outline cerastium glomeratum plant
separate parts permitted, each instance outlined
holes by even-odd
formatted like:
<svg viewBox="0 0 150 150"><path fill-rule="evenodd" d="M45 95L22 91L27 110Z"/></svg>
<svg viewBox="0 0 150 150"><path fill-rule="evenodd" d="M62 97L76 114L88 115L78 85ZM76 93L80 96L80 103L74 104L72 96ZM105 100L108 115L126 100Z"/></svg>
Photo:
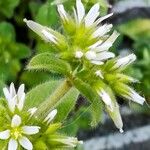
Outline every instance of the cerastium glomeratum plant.
<svg viewBox="0 0 150 150"><path fill-rule="evenodd" d="M51 44L55 50L53 54L50 50L49 52L40 54L32 58L28 65L28 69L45 70L55 72L64 75L64 81L47 101L43 102L38 108L40 113L44 112L48 113L47 111L57 103L62 96L69 91L71 87L77 88L94 106L99 105L100 110L102 105L106 110L114 122L117 128L122 132L123 123L119 111L119 107L115 97L115 95L118 95L129 100L131 100L140 104L144 103L145 99L135 92L129 85L130 83L138 81L124 74L124 69L133 62L135 61L136 57L134 54L131 54L122 58L120 57L115 57L114 53L108 51L120 34L115 31L111 32L112 24L102 24L102 21L113 15L111 14L101 17L99 17L99 3L95 4L89 11L86 15L85 10L81 0L76 0L76 8L73 8L73 15L68 14L65 10L62 4L57 6L58 12L60 16L60 20L62 25L62 31L58 32L48 27L39 24L30 20L24 19L28 27L40 36L47 44ZM97 119L93 120L93 125L97 123ZM36 114L38 117L39 113ZM95 105L92 103L97 103Z"/></svg>
<svg viewBox="0 0 150 150"><path fill-rule="evenodd" d="M123 133L123 125L116 96L117 95L140 104L144 103L145 99L138 94L134 89L129 86L132 83L137 82L137 80L125 74L124 71L128 66L135 61L136 57L134 54L130 54L124 57L115 57L115 54L109 51L119 34L116 30L112 32L112 24L103 24L104 20L112 16L114 14L109 14L99 18L100 13L99 10L99 3L95 4L87 13L81 1L82 0L76 0L76 6L73 10L73 14L66 13L64 6L61 4L57 5L57 9L60 16L60 20L62 27L59 32L52 29L52 28L41 25L31 20L24 19L24 21L28 27L40 36L46 43L51 45L54 51L49 50L48 52L39 54L32 58L28 64L27 69L32 70L43 70L54 73L60 74L62 78L54 88L47 98L41 102L38 106L29 109L28 105L24 108L23 108L25 101L24 85L22 84L19 88L17 93L12 82L9 88L4 88L5 99L2 100L0 113L1 123L0 130L1 128L0 137L3 141L2 145L10 150L16 150L17 148L34 149L38 149L40 146L43 150L48 149L52 150L55 149L62 149L73 148L82 143L75 138L60 134L59 130L60 130L62 126L60 122L63 121L72 109L80 93L89 101L91 109L91 114L92 118L91 125L96 126L100 121L101 110L103 109L107 112L114 122L117 128ZM41 85L41 93L33 93L38 102L38 95L43 94ZM66 106L63 102L68 99L72 102ZM59 113L59 107L65 107L64 112ZM58 116L63 116L62 119L54 119Z"/></svg>

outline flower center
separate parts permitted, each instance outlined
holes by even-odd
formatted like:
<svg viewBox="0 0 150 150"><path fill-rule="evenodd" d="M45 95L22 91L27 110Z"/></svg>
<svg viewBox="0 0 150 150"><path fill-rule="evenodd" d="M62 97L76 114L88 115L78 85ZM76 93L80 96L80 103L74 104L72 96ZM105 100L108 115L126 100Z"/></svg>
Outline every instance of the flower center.
<svg viewBox="0 0 150 150"><path fill-rule="evenodd" d="M18 128L14 128L13 130L12 128L11 135L12 137L17 140L22 134L21 135L21 130Z"/></svg>

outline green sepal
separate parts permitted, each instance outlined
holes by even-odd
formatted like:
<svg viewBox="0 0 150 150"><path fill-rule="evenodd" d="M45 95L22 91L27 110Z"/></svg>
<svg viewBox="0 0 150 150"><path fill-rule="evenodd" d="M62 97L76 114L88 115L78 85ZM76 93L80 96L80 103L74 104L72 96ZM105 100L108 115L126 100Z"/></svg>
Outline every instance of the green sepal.
<svg viewBox="0 0 150 150"><path fill-rule="evenodd" d="M75 87L81 92L81 94L87 98L91 104L90 108L91 106L91 109L90 110L92 119L91 124L92 128L93 127L97 126L100 121L101 121L102 107L102 103L99 97L96 92L97 91L94 91L92 87L87 83L78 78L76 78L73 82Z"/></svg>
<svg viewBox="0 0 150 150"><path fill-rule="evenodd" d="M60 123L56 123L54 124L50 124L50 125L46 131L45 134L52 134L57 131L57 130L61 128L62 124Z"/></svg>

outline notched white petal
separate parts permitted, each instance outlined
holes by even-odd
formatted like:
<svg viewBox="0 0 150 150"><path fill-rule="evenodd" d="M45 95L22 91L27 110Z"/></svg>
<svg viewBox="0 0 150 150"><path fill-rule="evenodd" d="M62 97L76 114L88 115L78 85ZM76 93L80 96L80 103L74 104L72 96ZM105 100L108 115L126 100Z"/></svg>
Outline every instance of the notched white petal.
<svg viewBox="0 0 150 150"><path fill-rule="evenodd" d="M10 136L10 130L4 130L6 131L1 131L0 134L0 139L5 140L9 138Z"/></svg>
<svg viewBox="0 0 150 150"><path fill-rule="evenodd" d="M11 98L11 96L7 88L5 88L7 87L3 88L3 92L7 101L9 101Z"/></svg>
<svg viewBox="0 0 150 150"><path fill-rule="evenodd" d="M61 4L59 5L57 5L57 9L61 18L64 20L68 20L68 15L64 8L65 7Z"/></svg>
<svg viewBox="0 0 150 150"><path fill-rule="evenodd" d="M44 35L47 40L48 41L52 42L56 44L57 44L56 37L52 34L44 29L41 31L43 35Z"/></svg>
<svg viewBox="0 0 150 150"><path fill-rule="evenodd" d="M112 16L114 14L112 13L111 13L107 15L99 18L96 22L96 24L98 24L105 20L106 19Z"/></svg>
<svg viewBox="0 0 150 150"><path fill-rule="evenodd" d="M21 117L17 115L14 115L12 119L11 126L12 128L20 126L21 122Z"/></svg>
<svg viewBox="0 0 150 150"><path fill-rule="evenodd" d="M129 94L131 98L131 100L142 105L143 105L144 101L145 103L145 98L141 96L135 91L132 89L130 89L130 93Z"/></svg>
<svg viewBox="0 0 150 150"><path fill-rule="evenodd" d="M16 140L11 138L9 141L8 146L8 150L17 150L18 146L18 142Z"/></svg>
<svg viewBox="0 0 150 150"><path fill-rule="evenodd" d="M85 15L85 9L81 1L82 0L76 0L76 5L77 11L78 21L80 24L82 20Z"/></svg>
<svg viewBox="0 0 150 150"><path fill-rule="evenodd" d="M113 27L112 24L107 24L109 25L105 24L104 25L99 27L93 34L93 37L96 37L94 38L103 36L107 33L110 32L111 28Z"/></svg>
<svg viewBox="0 0 150 150"><path fill-rule="evenodd" d="M136 55L135 54L131 54L122 58L119 58L116 62L112 69L121 68L123 68L134 62L136 59Z"/></svg>
<svg viewBox="0 0 150 150"><path fill-rule="evenodd" d="M21 99L22 95L24 94L25 86L24 84L21 84L18 89L18 90L17 94L19 99Z"/></svg>
<svg viewBox="0 0 150 150"><path fill-rule="evenodd" d="M93 51L87 51L85 55L85 57L89 60L95 60L96 56L96 53Z"/></svg>
<svg viewBox="0 0 150 150"><path fill-rule="evenodd" d="M40 128L39 126L23 126L22 128L22 132L25 134L29 135L36 134L39 132Z"/></svg>
<svg viewBox="0 0 150 150"><path fill-rule="evenodd" d="M37 108L35 107L31 108L27 111L29 112L32 117L33 115L37 110Z"/></svg>
<svg viewBox="0 0 150 150"><path fill-rule="evenodd" d="M91 63L97 65L103 65L104 63L104 62L96 60L91 60Z"/></svg>
<svg viewBox="0 0 150 150"><path fill-rule="evenodd" d="M16 94L16 92L13 81L10 85L10 93L11 97L14 97Z"/></svg>
<svg viewBox="0 0 150 150"><path fill-rule="evenodd" d="M115 56L115 54L111 52L100 52L102 53L98 53L96 56L95 60L99 60L103 61L109 59L110 58L114 58Z"/></svg>
<svg viewBox="0 0 150 150"><path fill-rule="evenodd" d="M21 136L23 137L19 138L19 144L24 148L28 150L32 150L33 148L33 146L29 139L27 137Z"/></svg>
<svg viewBox="0 0 150 150"><path fill-rule="evenodd" d="M112 101L109 95L106 91L102 89L103 90L98 91L99 96L100 96L105 104L110 107L111 111L113 110Z"/></svg>
<svg viewBox="0 0 150 150"><path fill-rule="evenodd" d="M54 110L50 112L44 120L44 122L47 122L49 124L55 117L57 113L57 109L54 109Z"/></svg>
<svg viewBox="0 0 150 150"><path fill-rule="evenodd" d="M85 24L87 27L91 26L99 15L99 4L98 3L96 4L92 7L88 13L85 18Z"/></svg>

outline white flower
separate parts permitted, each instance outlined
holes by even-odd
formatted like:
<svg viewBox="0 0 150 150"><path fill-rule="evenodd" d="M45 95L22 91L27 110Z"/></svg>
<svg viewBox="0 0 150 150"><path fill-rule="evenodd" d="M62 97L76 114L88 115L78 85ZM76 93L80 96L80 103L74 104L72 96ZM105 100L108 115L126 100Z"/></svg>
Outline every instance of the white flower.
<svg viewBox="0 0 150 150"><path fill-rule="evenodd" d="M108 34L112 28L112 24L107 24L101 25L101 22L111 16L113 15L111 14L107 15L99 18L100 12L99 4L97 3L91 8L87 14L85 13L85 9L83 4L80 0L76 0L76 8L73 8L74 12L74 18L66 12L63 5L62 4L58 4L57 6L58 12L62 21L63 27L65 31L66 29L66 33L72 32L72 33L71 34L75 34L79 32L79 37L75 35L70 38L73 41L69 42L67 42L68 37L66 37L60 33L59 33L55 31L50 28L43 26L37 23L30 20L24 19L24 20L29 28L35 32L40 36L47 42L51 42L61 51L59 52L66 51L67 47L69 46L74 49L76 48L74 47L79 47L79 51L78 49L73 51L75 59L80 59L83 57L87 60L96 65L101 65L108 59L115 57L115 55L111 52L107 52L113 44L119 35L116 31L110 36ZM84 43L80 43L80 38L83 40L89 40L89 44L85 42L85 46L80 46ZM80 36L80 28L83 32ZM84 31L86 35L88 33L90 34L86 37L84 34ZM72 30L74 31L74 29L78 30L74 32L73 33ZM72 44L70 46L70 43L74 43ZM76 41L77 39L77 42L72 42Z"/></svg>
<svg viewBox="0 0 150 150"><path fill-rule="evenodd" d="M136 55L135 54L131 54L122 58L120 58L117 60L112 68L113 69L115 69L122 68L120 69L124 68L135 61L136 59Z"/></svg>
<svg viewBox="0 0 150 150"><path fill-rule="evenodd" d="M12 82L9 89L5 88L7 87L3 88L3 91L8 104L8 106L11 112L14 112L16 107L17 107L20 112L23 108L25 99L24 84L21 84L20 87L19 86L17 93L16 91L13 83Z"/></svg>
<svg viewBox="0 0 150 150"><path fill-rule="evenodd" d="M114 54L110 52L105 52L105 53L102 51L107 51L112 45L116 39L119 35L116 31L109 37L105 40L101 40L101 38L99 37L105 37L107 33L111 30L112 26L112 24L105 24L102 26L100 25L99 27L99 23L104 20L111 16L112 14L102 17L98 19L99 14L99 5L98 3L93 6L86 15L85 13L85 9L81 1L82 0L76 0L76 9L74 9L74 14L77 25L85 23L85 28L90 28L88 27L98 25L94 28L96 28L92 35L93 38L100 38L97 42L88 47L87 52L85 52L81 50L79 54L78 50L75 54L75 58L80 58L84 55L90 62L94 64L99 65L103 64L103 61L107 60L107 59L115 57L115 55ZM63 5L58 5L58 11L62 19L69 22L69 16L64 9ZM97 21L95 20L97 19Z"/></svg>
<svg viewBox="0 0 150 150"><path fill-rule="evenodd" d="M17 150L18 146L18 143L24 148L28 150L32 150L33 148L33 146L29 139L25 136L23 135L30 135L37 134L39 132L40 128L41 127L35 126L21 126L22 120L21 122L21 117L17 115L14 115L11 122L11 128L4 131L0 132L0 139L4 140L8 140L9 138L8 146L8 150Z"/></svg>
<svg viewBox="0 0 150 150"><path fill-rule="evenodd" d="M57 109L54 109L54 110L50 112L44 120L45 123L46 121L48 125L55 117L57 113Z"/></svg>

